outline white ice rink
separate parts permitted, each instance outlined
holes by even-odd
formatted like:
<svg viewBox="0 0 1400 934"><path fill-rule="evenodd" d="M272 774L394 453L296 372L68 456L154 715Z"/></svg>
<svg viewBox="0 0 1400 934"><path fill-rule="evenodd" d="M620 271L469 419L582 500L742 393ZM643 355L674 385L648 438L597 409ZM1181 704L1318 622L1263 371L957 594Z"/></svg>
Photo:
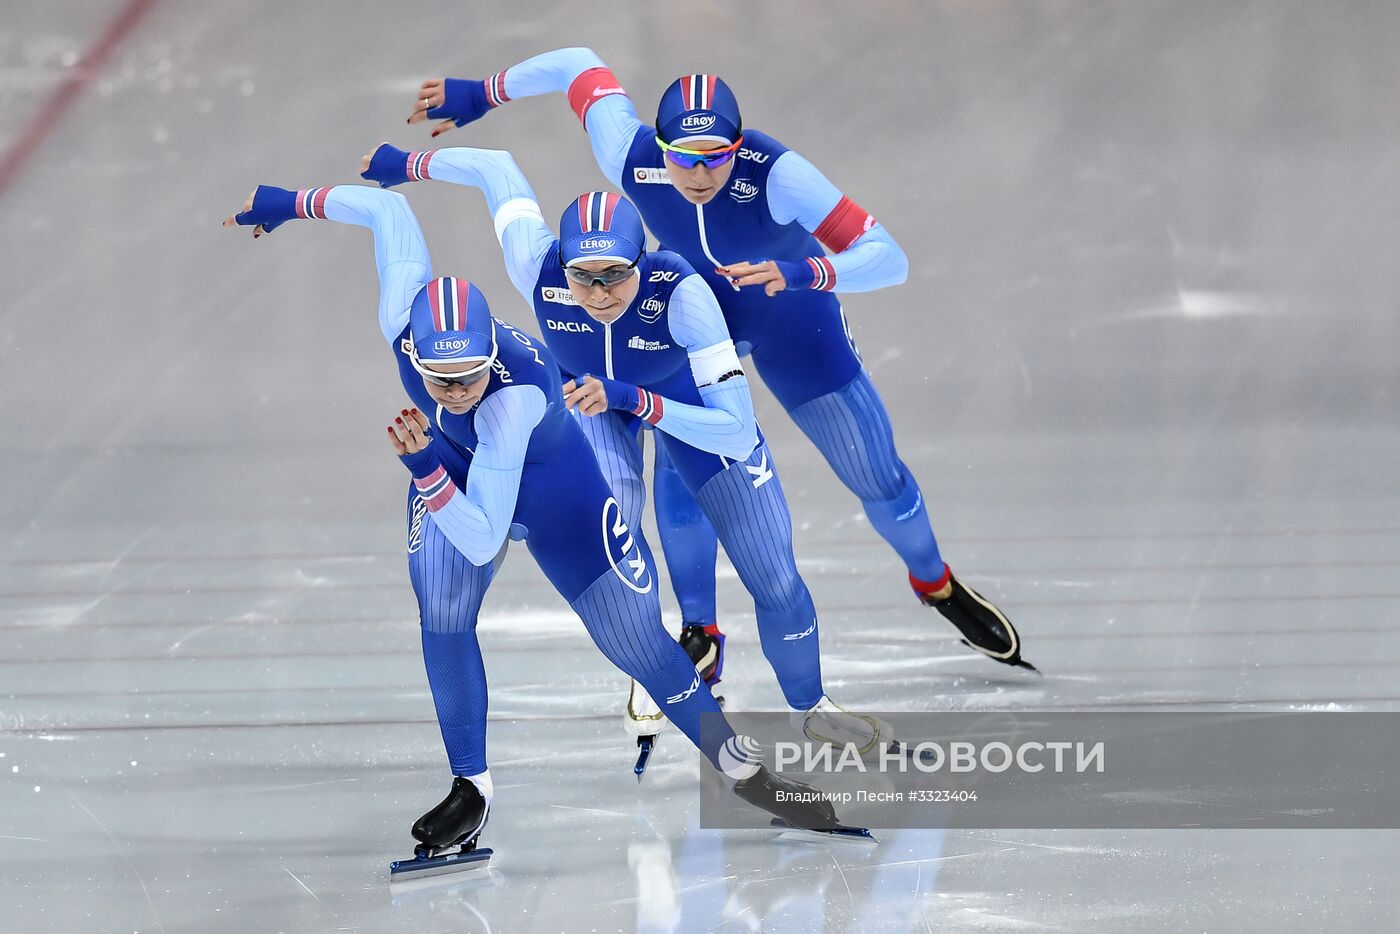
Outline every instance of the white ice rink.
<svg viewBox="0 0 1400 934"><path fill-rule="evenodd" d="M951 564L1011 614L1043 681L970 655L946 623L911 600L899 563L768 393L755 399L792 503L799 560L821 610L826 685L844 704L871 709L1400 709L1400 171L1400 7L1376 2L996 0L729 3L189 2L158 0L128 26L101 69L70 83L71 110L43 109L129 0L0 0L0 153L31 149L0 190L0 932L669 931L1390 931L1400 915L1400 833L1376 831L887 831L873 851L776 844L767 834L698 829L698 757L672 732L639 787L619 718L625 686L518 545L488 597L480 630L491 684L492 870L419 892L390 893L385 868L410 853L409 823L445 793L447 770L424 674L402 546L405 475L381 435L403 398L376 326L372 246L363 231L289 225L257 242L218 226L259 181L295 188L355 181L359 157L382 140L427 149L427 131L402 124L420 79L445 74L482 77L540 51L582 43L598 50L649 117L665 84L685 71L719 72L738 93L746 120L802 152L888 227L912 260L907 284L843 302ZM551 220L574 194L603 184L576 120L557 96L523 101L436 141L513 150ZM481 196L462 188L409 187L439 270L477 281L502 317L536 330L505 275ZM732 708L780 710L783 701L758 647L751 604L726 565L719 600L730 652L722 690Z"/></svg>

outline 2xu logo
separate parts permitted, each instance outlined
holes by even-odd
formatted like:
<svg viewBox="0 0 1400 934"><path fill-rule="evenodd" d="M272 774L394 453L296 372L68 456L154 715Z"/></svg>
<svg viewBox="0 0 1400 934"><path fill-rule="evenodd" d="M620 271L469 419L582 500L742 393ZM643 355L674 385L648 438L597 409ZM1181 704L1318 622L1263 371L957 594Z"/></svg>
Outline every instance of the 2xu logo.
<svg viewBox="0 0 1400 934"><path fill-rule="evenodd" d="M609 497L604 504L602 512L602 538L604 548L613 571L628 588L639 594L646 594L651 591L653 583L651 572L647 562L623 518L619 504L614 497Z"/></svg>
<svg viewBox="0 0 1400 934"><path fill-rule="evenodd" d="M673 281L679 277L679 273L675 271L657 270L651 273L648 280L651 283Z"/></svg>

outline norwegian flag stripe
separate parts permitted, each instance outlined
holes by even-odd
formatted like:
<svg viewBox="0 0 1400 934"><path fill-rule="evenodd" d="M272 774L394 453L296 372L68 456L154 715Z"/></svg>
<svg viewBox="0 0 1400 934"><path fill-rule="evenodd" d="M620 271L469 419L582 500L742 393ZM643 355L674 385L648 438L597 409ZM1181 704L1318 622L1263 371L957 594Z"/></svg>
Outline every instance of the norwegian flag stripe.
<svg viewBox="0 0 1400 934"><path fill-rule="evenodd" d="M435 151L427 151L423 152L410 152L407 159L407 175L411 181L420 181L429 179L429 164Z"/></svg>
<svg viewBox="0 0 1400 934"><path fill-rule="evenodd" d="M429 302L433 317L435 329L440 332L465 330L469 284L467 280L456 277L443 277L434 281L433 286L429 293Z"/></svg>
<svg viewBox="0 0 1400 934"><path fill-rule="evenodd" d="M808 257L807 261L814 273L815 278L811 286L812 289L824 291L832 291L835 285L836 275L834 267L826 256L820 257Z"/></svg>
<svg viewBox="0 0 1400 934"><path fill-rule="evenodd" d="M594 191L580 197L577 202L581 233L609 230L620 196L615 193Z"/></svg>
<svg viewBox="0 0 1400 934"><path fill-rule="evenodd" d="M325 219L325 201L330 189L325 187L301 190L297 194L296 207L298 218Z"/></svg>
<svg viewBox="0 0 1400 934"><path fill-rule="evenodd" d="M493 108L511 100L505 90L505 83L506 71L501 71L485 81L485 88L488 101Z"/></svg>
<svg viewBox="0 0 1400 934"><path fill-rule="evenodd" d="M633 413L648 423L654 426L660 421L663 415L663 404L662 397L645 389L638 387L638 403Z"/></svg>
<svg viewBox="0 0 1400 934"><path fill-rule="evenodd" d="M704 110L710 108L716 84L716 76L704 74L693 74L687 77L687 110Z"/></svg>
<svg viewBox="0 0 1400 934"><path fill-rule="evenodd" d="M442 508L452 497L457 490L443 467L439 465L427 478L414 478L414 484L420 496L431 511L435 512Z"/></svg>

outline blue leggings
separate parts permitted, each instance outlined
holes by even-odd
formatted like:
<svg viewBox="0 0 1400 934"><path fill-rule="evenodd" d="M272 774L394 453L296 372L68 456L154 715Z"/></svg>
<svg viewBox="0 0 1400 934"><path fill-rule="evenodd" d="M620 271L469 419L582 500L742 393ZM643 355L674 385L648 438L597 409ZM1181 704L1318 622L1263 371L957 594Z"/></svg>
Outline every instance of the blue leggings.
<svg viewBox="0 0 1400 934"><path fill-rule="evenodd" d="M863 365L835 294L812 291L782 292L770 299L754 288L738 292L721 287L715 291L740 354L748 354L759 376L826 460L843 484L858 497L873 527L890 544L916 578L931 582L942 577L944 566L918 483L898 456L888 412ZM667 556L675 550L701 556L713 531L678 518L686 514L682 491L671 485L657 502L658 524ZM713 590L712 581L697 575L693 588ZM704 597L689 592L683 601L703 605Z"/></svg>
<svg viewBox="0 0 1400 934"><path fill-rule="evenodd" d="M720 716L708 718L702 736L702 714L721 714L709 687L700 680L685 650L663 629L654 561L638 527L625 524L618 504L594 463L582 433L569 426L578 443L563 465L526 465L515 516L531 554L583 623L593 641L612 663L642 684L670 720L717 765L720 746L733 735ZM408 557L410 576L419 607L425 665L451 769L455 775L474 775L486 770L487 685L476 629L481 604L504 552L488 565L475 567L450 544L410 483L408 509Z"/></svg>
<svg viewBox="0 0 1400 934"><path fill-rule="evenodd" d="M792 547L792 527L785 496L768 447L762 440L745 461L733 461L698 450L658 431L651 433L656 440L658 498L677 484L684 492L683 506L690 512L672 511L667 514L674 532L677 515L706 535L670 535L672 543L701 542L701 551L667 550L668 568L687 623L713 622L715 542L720 541L753 600L761 643L790 707L808 710L823 696L817 615L809 590L797 570ZM644 505L641 439L636 418L616 411L579 419L631 527L639 526ZM708 583L708 587L694 587L695 577Z"/></svg>

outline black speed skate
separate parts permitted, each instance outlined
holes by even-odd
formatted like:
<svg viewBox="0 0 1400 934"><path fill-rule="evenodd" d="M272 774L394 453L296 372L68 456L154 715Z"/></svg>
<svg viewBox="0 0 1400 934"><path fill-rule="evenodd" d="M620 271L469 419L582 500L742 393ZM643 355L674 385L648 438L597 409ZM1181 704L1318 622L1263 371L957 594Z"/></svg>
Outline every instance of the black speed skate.
<svg viewBox="0 0 1400 934"><path fill-rule="evenodd" d="M810 839L836 838L867 842L875 842L868 829L840 824L832 804L813 786L776 775L760 765L754 774L734 784L734 793L744 801L774 815L771 826Z"/></svg>
<svg viewBox="0 0 1400 934"><path fill-rule="evenodd" d="M911 574L910 583L922 603L937 610L961 632L964 644L998 662L1038 672L1038 668L1021 658L1019 637L1015 628L1002 612L989 601L962 583L948 571L945 584L935 590L932 585L920 581Z"/></svg>
<svg viewBox="0 0 1400 934"><path fill-rule="evenodd" d="M662 712L634 679L631 686L625 721L629 733L636 736L638 752L633 774L641 781L657 742L658 735L666 721ZM719 682L723 666L724 635L716 624L684 623L678 641L687 654L702 680L711 687ZM723 706L723 698L717 696L716 700Z"/></svg>
<svg viewBox="0 0 1400 934"><path fill-rule="evenodd" d="M678 641L687 653L698 672L707 685L713 686L720 681L723 667L725 635L719 630L718 624L705 625L696 623L685 623L683 627Z"/></svg>
<svg viewBox="0 0 1400 934"><path fill-rule="evenodd" d="M416 847L414 859L391 862L391 882L483 867L488 863L493 853L490 848L477 848L476 843L489 817L489 802L470 779L458 776L454 778L449 796L414 822L411 833L421 843Z"/></svg>

